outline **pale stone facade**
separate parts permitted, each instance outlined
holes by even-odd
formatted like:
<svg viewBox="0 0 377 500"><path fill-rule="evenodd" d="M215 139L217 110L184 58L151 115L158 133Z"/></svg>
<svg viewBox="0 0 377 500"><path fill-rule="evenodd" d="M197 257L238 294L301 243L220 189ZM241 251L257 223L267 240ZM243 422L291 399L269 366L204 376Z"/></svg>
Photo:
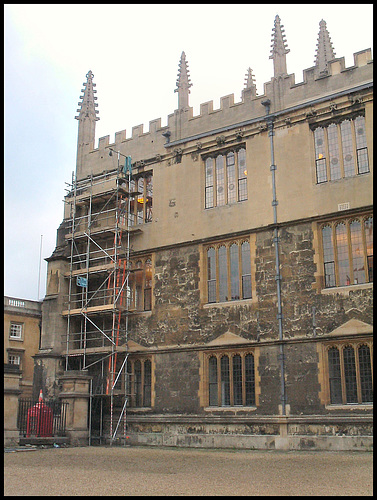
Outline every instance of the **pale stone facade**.
<svg viewBox="0 0 377 500"><path fill-rule="evenodd" d="M190 80L185 52L181 56L177 83L178 109L168 116L167 126L161 128L161 119L150 121L148 133L140 126L134 127L130 138L125 131L116 132L114 144L107 135L94 144L96 115L93 76L89 70L80 106L76 182L66 200L63 222L58 230L56 250L48 260L48 285L44 303L41 347L37 357L40 382L56 397L60 390L58 381L65 371L86 369L94 381L108 381L113 368L99 356L115 356L116 367L125 360L129 377L121 376L119 385L127 384L127 430L131 443L283 449L291 448L364 449L372 446L372 295L373 289L372 202L373 151L372 128L373 100L373 64L370 48L354 54L354 65L346 68L343 56L336 58L324 20L320 24L315 66L303 70L303 82L296 84L294 75L287 73L287 46L279 19L276 15L272 40L273 77L264 86L264 95L257 95L252 72L249 67L240 103L231 94L220 99L220 109L213 109L213 101L201 104L197 117L189 104ZM111 199L108 193L117 192L117 203L131 196L117 185L120 162L131 156L136 196L125 212L133 222L115 248L109 235L104 242L107 221L104 209L93 225L94 205ZM105 443L123 404L116 403L111 413L108 386L102 395L93 390L91 423L100 415L100 436ZM120 262L127 263L127 314L108 300L111 281L121 297ZM105 334L110 313L120 327L109 336L128 331L115 345ZM91 326L104 334L101 342L87 343ZM82 242L95 246L86 255ZM119 253L113 279L110 268ZM89 263L100 250L97 265ZM78 276L89 280L79 285ZM86 306L83 295L91 296Z"/></svg>
<svg viewBox="0 0 377 500"><path fill-rule="evenodd" d="M33 385L34 363L33 356L38 353L39 347L42 315L41 310L42 306L41 302L4 296L4 364L11 364L19 368L21 372L20 385L21 397L33 397Z"/></svg>

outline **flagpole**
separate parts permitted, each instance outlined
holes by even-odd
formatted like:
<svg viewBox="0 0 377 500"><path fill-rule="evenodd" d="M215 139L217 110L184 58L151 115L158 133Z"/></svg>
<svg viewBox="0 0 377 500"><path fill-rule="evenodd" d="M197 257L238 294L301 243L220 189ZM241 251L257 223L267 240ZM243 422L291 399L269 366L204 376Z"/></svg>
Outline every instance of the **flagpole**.
<svg viewBox="0 0 377 500"><path fill-rule="evenodd" d="M40 284L41 266L42 248L42 243L43 235L41 235L40 246L39 264L38 281L38 292L37 299L39 302L40 288Z"/></svg>

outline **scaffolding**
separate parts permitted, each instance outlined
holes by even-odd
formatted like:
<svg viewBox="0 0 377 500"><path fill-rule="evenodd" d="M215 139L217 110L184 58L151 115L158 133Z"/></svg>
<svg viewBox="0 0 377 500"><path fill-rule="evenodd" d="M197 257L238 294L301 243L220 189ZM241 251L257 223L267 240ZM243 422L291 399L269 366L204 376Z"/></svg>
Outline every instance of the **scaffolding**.
<svg viewBox="0 0 377 500"><path fill-rule="evenodd" d="M130 255L130 235L142 232L131 212L131 203L138 194L132 177L130 157L125 157L124 168L120 166L119 152L115 152L118 156L118 168L78 180L73 173L69 192L65 199L68 206L68 228L65 238L70 247L69 270L65 275L68 281L68 292L62 313L67 319L67 329L65 337L65 370L87 370L92 377L90 389L89 412L89 446L97 440L100 445L108 440L104 434L104 417L109 414L109 438L110 446L116 439L120 425L123 419L123 441L126 445L126 418L130 384L127 364L128 356L128 339L129 317L132 313L129 278L131 272Z"/></svg>

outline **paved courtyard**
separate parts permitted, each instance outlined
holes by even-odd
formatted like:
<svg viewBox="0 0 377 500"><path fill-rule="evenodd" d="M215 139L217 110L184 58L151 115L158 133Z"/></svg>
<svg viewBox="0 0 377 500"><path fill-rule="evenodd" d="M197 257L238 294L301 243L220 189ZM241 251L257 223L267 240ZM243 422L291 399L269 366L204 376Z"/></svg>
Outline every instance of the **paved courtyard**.
<svg viewBox="0 0 377 500"><path fill-rule="evenodd" d="M122 447L80 447L76 448L49 448L4 453L4 492L6 496L46 495L59 496L109 496L113 495L166 496L209 496L228 495L285 496L289 495L350 496L358 495L371 496L373 492L372 473L372 452L299 452L191 449L183 448Z"/></svg>

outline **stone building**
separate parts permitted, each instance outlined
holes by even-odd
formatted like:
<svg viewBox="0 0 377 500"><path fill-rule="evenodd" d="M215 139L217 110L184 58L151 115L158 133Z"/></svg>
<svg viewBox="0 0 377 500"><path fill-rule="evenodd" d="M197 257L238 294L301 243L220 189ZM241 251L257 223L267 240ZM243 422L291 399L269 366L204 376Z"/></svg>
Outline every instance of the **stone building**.
<svg viewBox="0 0 377 500"><path fill-rule="evenodd" d="M372 198L373 147L372 134L373 85L371 49L356 52L353 66L345 67L344 57L336 57L325 21L321 20L314 66L303 71L303 82L295 83L295 75L287 73L287 44L280 20L276 15L272 36L273 76L258 96L252 71L248 68L240 102L235 102L233 94L221 97L219 109L213 109L213 101L201 104L199 115L194 116L189 101L191 83L186 55L182 51L177 81L178 105L163 127L159 118L150 122L148 133L139 125L128 138L125 130L116 133L112 144L108 135L94 144L98 115L92 71L88 71L78 110L77 166L65 204L63 220L57 232L57 246L48 261L47 293L44 299L41 347L36 361L41 381L52 395L58 395L63 373L91 376L89 415L91 442L123 441L128 436L131 443L206 447L364 449L372 446L372 355L373 231Z"/></svg>
<svg viewBox="0 0 377 500"><path fill-rule="evenodd" d="M38 353L40 338L42 311L41 313L41 302L4 296L4 364L16 367L20 370L20 396L24 398L29 398L33 397L33 383L34 365L33 356Z"/></svg>

